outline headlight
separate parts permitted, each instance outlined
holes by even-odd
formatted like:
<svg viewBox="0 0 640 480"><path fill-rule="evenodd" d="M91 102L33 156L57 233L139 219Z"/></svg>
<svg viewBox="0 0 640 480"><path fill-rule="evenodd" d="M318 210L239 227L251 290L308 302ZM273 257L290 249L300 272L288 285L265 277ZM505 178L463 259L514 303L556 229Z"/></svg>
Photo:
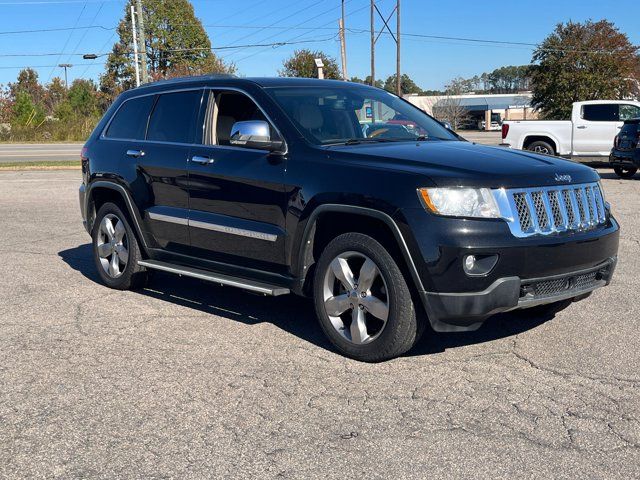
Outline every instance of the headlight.
<svg viewBox="0 0 640 480"><path fill-rule="evenodd" d="M459 188L424 188L418 189L419 196L423 204L427 210L435 214L446 216L485 218L501 218L499 209L490 189L484 188L477 189L473 188Z"/></svg>

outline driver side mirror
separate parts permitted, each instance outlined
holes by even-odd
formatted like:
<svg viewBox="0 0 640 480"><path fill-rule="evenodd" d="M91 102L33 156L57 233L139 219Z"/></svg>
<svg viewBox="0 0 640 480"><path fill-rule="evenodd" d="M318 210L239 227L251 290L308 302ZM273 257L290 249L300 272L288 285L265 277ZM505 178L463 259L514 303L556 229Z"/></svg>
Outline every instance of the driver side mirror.
<svg viewBox="0 0 640 480"><path fill-rule="evenodd" d="M256 120L242 121L234 123L231 130L229 142L231 145L250 148L265 150L272 152L278 151L282 149L283 143L281 140L272 140L270 134L270 126L266 121Z"/></svg>

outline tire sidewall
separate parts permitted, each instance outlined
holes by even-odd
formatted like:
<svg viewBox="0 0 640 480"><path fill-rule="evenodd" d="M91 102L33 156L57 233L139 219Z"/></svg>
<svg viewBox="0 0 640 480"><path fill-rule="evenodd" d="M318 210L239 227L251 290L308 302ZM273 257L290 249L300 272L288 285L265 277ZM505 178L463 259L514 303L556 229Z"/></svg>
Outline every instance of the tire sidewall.
<svg viewBox="0 0 640 480"><path fill-rule="evenodd" d="M105 203L99 210L96 216L91 233L92 241L92 248L94 263L102 282L111 288L120 289L128 289L132 283L132 278L139 270L137 263L140 258L140 253L136 237L131 227L127 216L121 210L118 206L112 203ZM124 272L119 277L115 278L110 277L104 270L101 264L97 248L98 235L101 221L108 214L114 215L123 223L126 232L129 257Z"/></svg>
<svg viewBox="0 0 640 480"><path fill-rule="evenodd" d="M370 237L360 234L343 234L332 241L323 252L315 272L314 281L314 302L318 318L322 329L342 354L358 359L366 359L376 356L385 346L398 344L398 339L406 335L406 325L401 322L402 316L406 314L401 307L409 301L413 311L413 305L409 291L401 272L395 262L382 245ZM365 255L375 262L386 284L389 307L389 316L383 330L377 338L369 343L362 345L353 344L347 340L335 330L324 308L323 287L325 276L332 260L340 254L349 251L354 251ZM365 241L363 242L351 242L353 238Z"/></svg>
<svg viewBox="0 0 640 480"><path fill-rule="evenodd" d="M530 144L527 148L527 150L538 154L554 156L555 154L555 149L548 143L544 141L535 141ZM547 148L548 149L548 153L539 152L535 152L534 149L536 145L543 147Z"/></svg>

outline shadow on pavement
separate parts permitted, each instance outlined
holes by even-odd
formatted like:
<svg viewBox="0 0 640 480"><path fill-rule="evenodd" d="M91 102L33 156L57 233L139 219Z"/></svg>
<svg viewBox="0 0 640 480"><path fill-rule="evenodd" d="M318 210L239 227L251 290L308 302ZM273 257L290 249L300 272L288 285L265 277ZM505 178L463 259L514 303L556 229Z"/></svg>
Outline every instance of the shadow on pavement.
<svg viewBox="0 0 640 480"><path fill-rule="evenodd" d="M623 179L621 178L616 174L612 171L610 172L599 172L601 178L604 179L612 179L616 180L627 181L640 180L640 173L635 176L629 179Z"/></svg>
<svg viewBox="0 0 640 480"><path fill-rule="evenodd" d="M335 351L324 335L316 319L313 304L310 300L293 295L270 297L256 295L230 287L223 287L200 280L154 271L147 287L135 292L142 295L162 300L200 311L217 315L247 324L254 324L268 322L287 332L324 349ZM410 356L426 355L443 351L447 349L491 341L511 336L536 327L554 317L533 316L522 314L501 314L488 319L482 327L475 332L459 333L435 333L428 326L421 342L405 355ZM91 243L58 252L64 262L93 282L101 283L93 261Z"/></svg>

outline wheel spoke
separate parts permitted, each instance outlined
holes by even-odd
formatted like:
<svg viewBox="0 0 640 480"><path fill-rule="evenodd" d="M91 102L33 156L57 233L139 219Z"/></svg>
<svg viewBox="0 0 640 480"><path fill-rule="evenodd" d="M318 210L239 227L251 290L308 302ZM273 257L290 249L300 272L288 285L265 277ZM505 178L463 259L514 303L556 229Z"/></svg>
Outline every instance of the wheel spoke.
<svg viewBox="0 0 640 480"><path fill-rule="evenodd" d="M329 316L339 316L350 308L350 303L349 298L346 293L328 298L325 302L325 307L326 311Z"/></svg>
<svg viewBox="0 0 640 480"><path fill-rule="evenodd" d="M118 255L114 253L111 257L111 259L109 265L109 274L113 277L117 277L120 273L119 262Z"/></svg>
<svg viewBox="0 0 640 480"><path fill-rule="evenodd" d="M124 228L124 224L122 221L118 220L115 226L114 230L115 240L121 244L126 233L125 226Z"/></svg>
<svg viewBox="0 0 640 480"><path fill-rule="evenodd" d="M128 249L121 244L119 244L115 246L115 252L122 263L126 264L128 260Z"/></svg>
<svg viewBox="0 0 640 480"><path fill-rule="evenodd" d="M101 232L102 230L110 241L114 239L115 237L115 230L112 222L110 218L105 216L102 221L100 226Z"/></svg>
<svg viewBox="0 0 640 480"><path fill-rule="evenodd" d="M354 308L352 315L352 320L350 328L351 340L353 343L360 344L364 343L368 337L366 325L365 312L358 308Z"/></svg>
<svg viewBox="0 0 640 480"><path fill-rule="evenodd" d="M330 266L335 276L347 290L353 290L355 283L353 274L347 260L343 258L337 257L332 261Z"/></svg>
<svg viewBox="0 0 640 480"><path fill-rule="evenodd" d="M379 273L378 269L374 262L371 259L367 258L360 270L358 282L358 289L362 291L368 291L371 287L375 279Z"/></svg>
<svg viewBox="0 0 640 480"><path fill-rule="evenodd" d="M97 246L97 249L99 257L104 258L108 257L112 252L111 251L110 244L108 243L104 243Z"/></svg>
<svg viewBox="0 0 640 480"><path fill-rule="evenodd" d="M377 298L373 296L368 296L360 300L365 307L368 312L374 316L386 322L388 317L389 311L388 306L384 302Z"/></svg>

